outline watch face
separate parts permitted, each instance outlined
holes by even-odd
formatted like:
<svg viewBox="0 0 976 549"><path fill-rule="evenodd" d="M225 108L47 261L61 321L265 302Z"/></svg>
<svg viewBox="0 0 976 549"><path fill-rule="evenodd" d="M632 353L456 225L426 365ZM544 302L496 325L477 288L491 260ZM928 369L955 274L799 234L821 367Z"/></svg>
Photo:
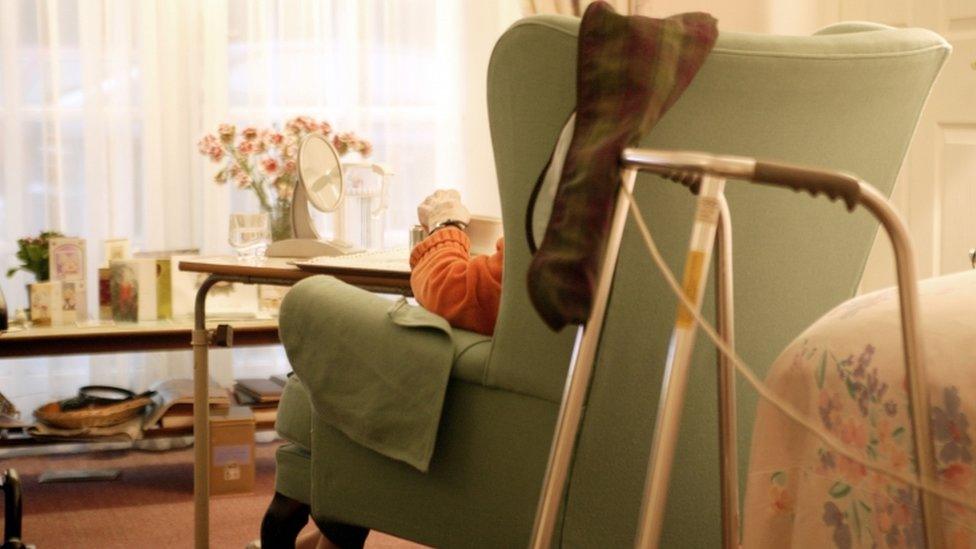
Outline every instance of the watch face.
<svg viewBox="0 0 976 549"><path fill-rule="evenodd" d="M449 219L442 222L438 223L437 227L453 226L463 230L467 224L459 220Z"/></svg>

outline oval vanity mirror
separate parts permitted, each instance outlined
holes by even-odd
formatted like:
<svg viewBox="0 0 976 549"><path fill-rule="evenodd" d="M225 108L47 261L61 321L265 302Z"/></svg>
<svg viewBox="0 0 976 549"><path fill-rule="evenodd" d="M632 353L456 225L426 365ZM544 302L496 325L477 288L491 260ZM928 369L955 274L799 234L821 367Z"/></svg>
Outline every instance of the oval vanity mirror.
<svg viewBox="0 0 976 549"><path fill-rule="evenodd" d="M303 139L299 146L298 157L298 170L299 180L294 191L291 207L292 238L275 242L267 249L267 256L275 257L306 258L320 256L333 256L361 252L361 250L341 241L333 240L327 241L321 240L308 209L309 203L318 210L324 213L334 212L339 208L344 194L344 183L342 166L337 152L325 136L318 134L310 134Z"/></svg>
<svg viewBox="0 0 976 549"><path fill-rule="evenodd" d="M323 135L313 134L306 137L301 143L298 153L298 170L300 183L304 188L309 200L317 210L327 213L334 211L338 208L343 196L344 185L342 168L339 157L337 152Z"/></svg>

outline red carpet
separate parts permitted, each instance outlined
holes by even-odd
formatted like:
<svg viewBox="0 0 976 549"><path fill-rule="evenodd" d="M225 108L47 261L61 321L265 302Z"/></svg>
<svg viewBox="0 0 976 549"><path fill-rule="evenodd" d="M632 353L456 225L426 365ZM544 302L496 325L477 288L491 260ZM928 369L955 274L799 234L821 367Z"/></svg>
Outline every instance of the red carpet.
<svg viewBox="0 0 976 549"><path fill-rule="evenodd" d="M106 452L78 455L37 457L10 459L0 463L0 469L16 468L23 482L25 515L23 529L24 541L40 548L176 548L193 547L192 480L192 449L164 452ZM257 474L254 494L211 498L211 548L240 548L259 536L260 522L273 493L276 444L258 444L257 449ZM37 480L39 474L49 469L119 468L123 472L120 480L39 484ZM406 549L420 546L374 532L366 545L371 548Z"/></svg>

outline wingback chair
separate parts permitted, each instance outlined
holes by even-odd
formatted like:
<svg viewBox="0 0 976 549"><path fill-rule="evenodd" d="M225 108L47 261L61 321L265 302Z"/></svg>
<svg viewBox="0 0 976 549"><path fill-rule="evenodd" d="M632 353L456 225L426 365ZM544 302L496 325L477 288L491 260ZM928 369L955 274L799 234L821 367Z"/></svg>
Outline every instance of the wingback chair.
<svg viewBox="0 0 976 549"><path fill-rule="evenodd" d="M339 521L369 527L435 547L519 547L528 544L575 331L549 332L530 306L525 285L529 255L523 230L529 193L574 105L578 18L540 15L517 22L497 42L488 71L489 114L506 240L501 310L493 339L455 330L455 360L433 457L427 474L363 448L317 418L300 379L292 376L280 405L277 430L287 442L277 451L277 497L265 521L270 524L303 523L309 508L315 521ZM887 194L891 190L926 97L950 47L931 31L851 22L833 26L807 38L724 33L693 83L641 145L751 156L843 170L858 174ZM597 362L555 542L568 547L624 547L633 542L667 342L677 305L645 253L631 220L625 233ZM877 227L865 213L850 214L839 204L794 193L731 183L727 188L733 219L737 347L743 357L761 372L790 340L818 316L854 293ZM715 351L698 338L662 540L665 547L716 547L720 540ZM637 196L659 245L672 266L681 266L695 202L684 188L647 175L637 181ZM756 397L740 388L740 424L751 424ZM312 279L293 289L282 307L311 297ZM748 440L739 440L744 472ZM328 315L328 300L322 301L321 315Z"/></svg>

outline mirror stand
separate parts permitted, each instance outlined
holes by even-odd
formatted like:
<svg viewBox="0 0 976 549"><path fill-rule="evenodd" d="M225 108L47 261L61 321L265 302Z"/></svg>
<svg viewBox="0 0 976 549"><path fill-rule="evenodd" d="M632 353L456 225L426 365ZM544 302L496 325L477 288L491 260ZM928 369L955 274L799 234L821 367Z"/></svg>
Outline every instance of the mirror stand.
<svg viewBox="0 0 976 549"><path fill-rule="evenodd" d="M320 256L337 256L363 252L363 249L355 247L349 243L338 240L323 241L315 228L308 207L308 198L307 193L303 185L299 184L295 188L290 211L292 231L292 238L273 242L266 251L266 257L310 258Z"/></svg>

